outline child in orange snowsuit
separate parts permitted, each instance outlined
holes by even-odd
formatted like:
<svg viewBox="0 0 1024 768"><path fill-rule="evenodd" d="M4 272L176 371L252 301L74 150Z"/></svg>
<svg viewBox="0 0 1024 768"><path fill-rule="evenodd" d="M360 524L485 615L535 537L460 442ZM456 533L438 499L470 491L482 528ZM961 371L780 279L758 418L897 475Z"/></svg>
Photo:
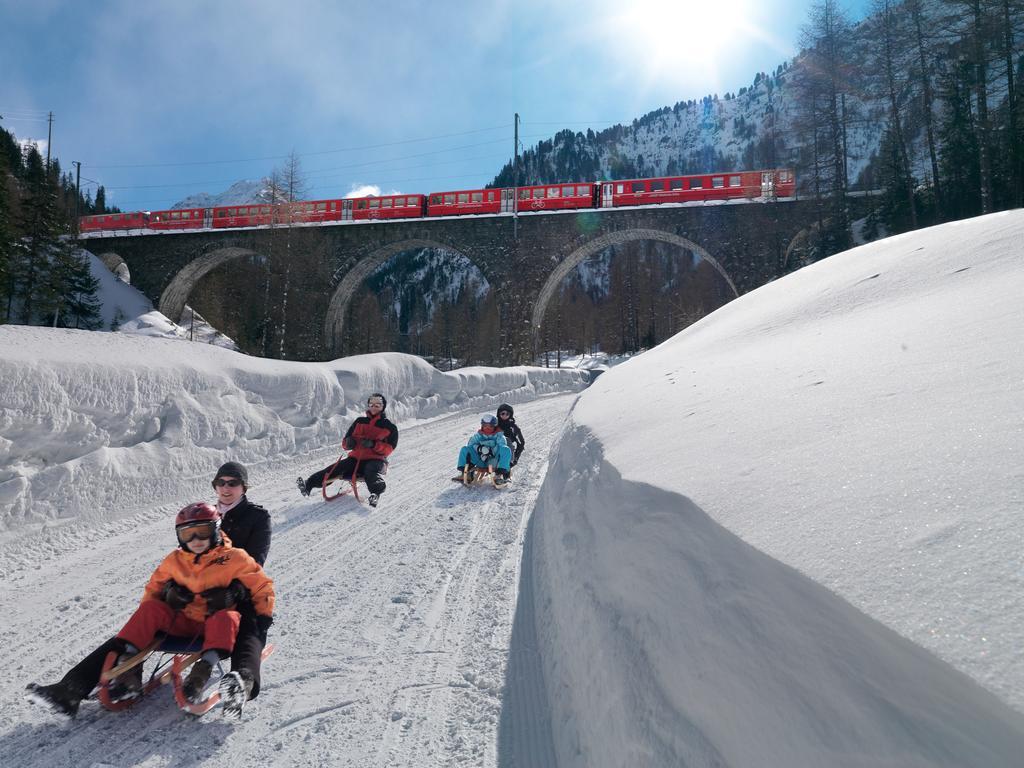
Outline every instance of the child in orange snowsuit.
<svg viewBox="0 0 1024 768"><path fill-rule="evenodd" d="M204 503L195 503L183 508L176 517L176 531L179 547L164 558L149 580L140 605L118 633L71 669L60 682L50 685L28 685L28 698L72 718L76 714L80 703L98 683L106 657L112 650L119 653L118 663L125 661L154 640L159 632L189 640L203 637L202 656L194 665L184 684L185 697L196 701L208 683L214 664L231 653L239 627L240 614L229 607L245 599L251 600L263 633L272 621L275 597L272 582L255 560L243 550L234 548L220 530L221 515L214 506ZM142 665L137 665L112 682L112 699L122 699L140 695L142 690ZM247 699L251 684L242 669L224 676L221 681L221 694L226 700Z"/></svg>

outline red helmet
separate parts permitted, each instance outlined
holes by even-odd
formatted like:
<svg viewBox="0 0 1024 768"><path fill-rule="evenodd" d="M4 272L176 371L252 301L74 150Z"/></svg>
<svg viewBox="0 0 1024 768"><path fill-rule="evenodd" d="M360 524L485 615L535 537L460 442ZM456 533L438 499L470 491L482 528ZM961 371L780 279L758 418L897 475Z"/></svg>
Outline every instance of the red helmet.
<svg viewBox="0 0 1024 768"><path fill-rule="evenodd" d="M221 517L220 513L213 505L203 502L198 502L187 505L176 514L175 527L203 522L215 522L219 524Z"/></svg>

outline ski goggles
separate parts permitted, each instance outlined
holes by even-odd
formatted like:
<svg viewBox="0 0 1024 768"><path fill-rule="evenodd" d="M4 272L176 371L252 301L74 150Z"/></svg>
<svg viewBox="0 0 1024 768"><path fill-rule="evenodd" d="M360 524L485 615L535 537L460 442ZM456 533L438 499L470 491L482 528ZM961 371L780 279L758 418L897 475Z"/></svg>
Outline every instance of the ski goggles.
<svg viewBox="0 0 1024 768"><path fill-rule="evenodd" d="M180 543L185 544L197 538L205 540L211 539L215 536L216 530L216 524L213 522L202 522L178 527L176 530L177 537Z"/></svg>
<svg viewBox="0 0 1024 768"><path fill-rule="evenodd" d="M212 481L213 488L218 488L223 486L227 486L233 488L238 487L242 485L242 481L238 479L232 478L228 479L218 478Z"/></svg>

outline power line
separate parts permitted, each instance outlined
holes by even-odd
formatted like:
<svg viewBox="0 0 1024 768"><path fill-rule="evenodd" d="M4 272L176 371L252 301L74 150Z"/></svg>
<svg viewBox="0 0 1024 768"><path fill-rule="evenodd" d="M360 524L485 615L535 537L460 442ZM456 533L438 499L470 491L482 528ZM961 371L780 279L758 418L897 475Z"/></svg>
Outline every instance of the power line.
<svg viewBox="0 0 1024 768"><path fill-rule="evenodd" d="M462 132L369 145L312 152L299 154L299 158L306 157L387 147L468 135L506 128L508 126L496 126ZM130 168L165 167L226 164L286 159L291 155L277 155L273 156L224 160L192 161L173 163L130 164L110 165L89 165L93 168L106 169Z"/></svg>
<svg viewBox="0 0 1024 768"><path fill-rule="evenodd" d="M304 174L307 177L332 173L342 170L357 169L375 165L440 154L456 150L474 148L504 142L504 139L486 142L413 155L398 157L315 170ZM107 189L119 189L123 190L132 189L159 189L192 186L207 184L234 183L239 180L233 179L208 180L156 185L130 185L108 186ZM474 159L487 159L486 158L460 158L431 165L442 165ZM428 164L424 166L412 166L409 168L426 167L432 167Z"/></svg>

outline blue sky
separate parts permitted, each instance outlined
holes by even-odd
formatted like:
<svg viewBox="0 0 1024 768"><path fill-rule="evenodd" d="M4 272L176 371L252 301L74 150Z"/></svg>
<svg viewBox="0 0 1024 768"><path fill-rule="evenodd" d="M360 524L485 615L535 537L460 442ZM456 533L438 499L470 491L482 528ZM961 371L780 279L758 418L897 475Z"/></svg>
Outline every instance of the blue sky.
<svg viewBox="0 0 1024 768"><path fill-rule="evenodd" d="M521 115L520 140L527 147L563 128L600 130L678 101L737 90L794 55L812 0L631 0L479 2L390 0L382 3L282 2L82 2L0 0L0 124L20 137L46 139L46 112L54 112L52 151L70 171L73 159L82 162L83 185L105 184L109 201L125 210L158 210L196 192L220 193L236 180L264 177L292 151L299 155L312 198L340 197L368 185L387 192L424 192L478 187L488 182L513 153L513 113ZM846 0L844 6L854 21L862 18L869 0Z"/></svg>

